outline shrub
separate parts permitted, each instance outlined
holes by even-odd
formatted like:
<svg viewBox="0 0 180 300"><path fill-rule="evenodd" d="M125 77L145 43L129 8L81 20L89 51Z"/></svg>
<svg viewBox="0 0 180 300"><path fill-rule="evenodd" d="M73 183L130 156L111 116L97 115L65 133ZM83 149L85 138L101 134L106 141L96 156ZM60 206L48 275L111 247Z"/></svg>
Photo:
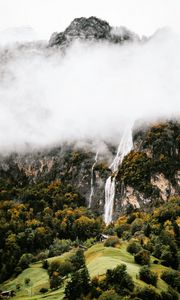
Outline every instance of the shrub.
<svg viewBox="0 0 180 300"><path fill-rule="evenodd" d="M151 284L155 286L157 285L158 276L154 272L150 271L148 267L146 266L142 266L144 267L141 267L139 274L141 280L147 283L147 284Z"/></svg>
<svg viewBox="0 0 180 300"><path fill-rule="evenodd" d="M61 261L56 260L52 262L49 267L48 270L49 275L51 276L55 273L53 272L58 272L59 275L63 277L72 272L74 268L73 269L73 265L69 260Z"/></svg>
<svg viewBox="0 0 180 300"><path fill-rule="evenodd" d="M129 231L130 225L128 224L123 224L121 225L116 227L115 229L118 237L120 238L124 235L122 234L126 231Z"/></svg>
<svg viewBox="0 0 180 300"><path fill-rule="evenodd" d="M142 249L141 245L137 242L136 241L132 241L128 244L127 249L127 251L132 254L136 254Z"/></svg>
<svg viewBox="0 0 180 300"><path fill-rule="evenodd" d="M133 291L134 287L134 285L133 281L131 277L127 272L126 269L126 265L122 264L123 265L119 265L115 268L113 270L109 269L107 270L106 275L106 281L108 286L110 287L114 287L115 291L119 294L125 294L130 291Z"/></svg>
<svg viewBox="0 0 180 300"><path fill-rule="evenodd" d="M36 259L38 261L46 260L47 259L49 254L49 250L46 250L37 254Z"/></svg>
<svg viewBox="0 0 180 300"><path fill-rule="evenodd" d="M33 257L33 255L29 253L27 253L23 254L20 258L20 259L18 263L18 267L19 267L23 270L29 267L29 265L32 261Z"/></svg>
<svg viewBox="0 0 180 300"><path fill-rule="evenodd" d="M14 271L15 275L17 276L18 275L23 271L21 267L17 266Z"/></svg>
<svg viewBox="0 0 180 300"><path fill-rule="evenodd" d="M158 260L154 260L153 263L154 264L158 264L160 262Z"/></svg>
<svg viewBox="0 0 180 300"><path fill-rule="evenodd" d="M136 232L137 232L141 230L143 226L143 220L139 218L137 218L132 222L131 227L131 232L133 236Z"/></svg>
<svg viewBox="0 0 180 300"><path fill-rule="evenodd" d="M51 289L55 289L61 286L62 282L63 281L61 276L58 276L60 275L56 272L54 272L50 279L50 287Z"/></svg>
<svg viewBox="0 0 180 300"><path fill-rule="evenodd" d="M63 254L65 252L69 251L72 243L71 241L67 239L68 240L64 239L60 240L56 238L53 242L53 243L54 244L50 245L49 250L49 257L57 256Z"/></svg>
<svg viewBox="0 0 180 300"><path fill-rule="evenodd" d="M72 264L74 268L74 270L79 270L81 268L85 267L85 260L84 251L82 249L78 249L74 255L72 257L71 255L70 261Z"/></svg>
<svg viewBox="0 0 180 300"><path fill-rule="evenodd" d="M59 266L58 271L59 272L61 276L65 276L73 271L73 267L72 263L68 260L64 260L66 261L61 262Z"/></svg>
<svg viewBox="0 0 180 300"><path fill-rule="evenodd" d="M160 295L155 292L155 290L149 287L145 287L142 289L140 289L137 295L140 299L145 300L159 300L161 299Z"/></svg>
<svg viewBox="0 0 180 300"><path fill-rule="evenodd" d="M29 285L29 284L31 280L30 278L25 278L24 281L25 285Z"/></svg>
<svg viewBox="0 0 180 300"><path fill-rule="evenodd" d="M44 293L48 292L48 289L46 288L41 288L39 291L39 292L44 294Z"/></svg>
<svg viewBox="0 0 180 300"><path fill-rule="evenodd" d="M89 248L93 245L95 244L96 240L96 238L90 238L86 240L83 245L88 248Z"/></svg>
<svg viewBox="0 0 180 300"><path fill-rule="evenodd" d="M168 284L173 288L177 289L178 292L180 292L180 272L176 271L166 271L162 273L161 278Z"/></svg>
<svg viewBox="0 0 180 300"><path fill-rule="evenodd" d="M178 300L179 298L178 294L175 290L170 287L169 286L167 291L162 291L161 294L161 300Z"/></svg>
<svg viewBox="0 0 180 300"><path fill-rule="evenodd" d="M47 270L49 268L49 264L47 260L43 260L42 264L42 268L46 269Z"/></svg>
<svg viewBox="0 0 180 300"><path fill-rule="evenodd" d="M111 236L113 237L109 237L104 243L104 246L107 247L115 247L120 244L119 238L115 236Z"/></svg>
<svg viewBox="0 0 180 300"><path fill-rule="evenodd" d="M148 265L150 262L150 255L149 251L145 250L142 250L138 252L134 257L135 262L141 265Z"/></svg>

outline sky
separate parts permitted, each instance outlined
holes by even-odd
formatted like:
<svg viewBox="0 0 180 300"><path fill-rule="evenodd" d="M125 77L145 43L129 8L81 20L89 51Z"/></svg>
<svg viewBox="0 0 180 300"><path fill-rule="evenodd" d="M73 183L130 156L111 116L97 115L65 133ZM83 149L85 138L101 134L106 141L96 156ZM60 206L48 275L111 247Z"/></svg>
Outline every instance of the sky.
<svg viewBox="0 0 180 300"><path fill-rule="evenodd" d="M117 26L123 25L134 31L140 35L150 35L159 28L168 26L178 31L180 30L180 20L179 16L180 12L180 0L95 0L43 0L0 0L0 31L13 27L21 27L27 26L33 28L36 33L36 38L44 39L48 39L54 30L58 32L64 30L74 18L83 16L87 17L93 15L106 20L112 25Z"/></svg>

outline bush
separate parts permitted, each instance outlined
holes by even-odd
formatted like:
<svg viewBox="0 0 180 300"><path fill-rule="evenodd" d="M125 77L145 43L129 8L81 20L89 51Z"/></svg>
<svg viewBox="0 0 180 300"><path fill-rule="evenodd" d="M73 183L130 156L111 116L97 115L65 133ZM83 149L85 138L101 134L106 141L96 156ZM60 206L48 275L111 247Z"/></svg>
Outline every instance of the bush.
<svg viewBox="0 0 180 300"><path fill-rule="evenodd" d="M61 276L58 276L60 275L56 272L54 272L50 279L50 288L52 289L56 289L61 286L61 285L63 281Z"/></svg>
<svg viewBox="0 0 180 300"><path fill-rule="evenodd" d="M30 278L25 278L24 281L25 285L30 285L28 284L32 281L31 280Z"/></svg>
<svg viewBox="0 0 180 300"><path fill-rule="evenodd" d="M145 300L159 300L161 299L160 295L155 292L155 290L149 287L144 287L143 289L139 290L138 294L137 295L140 299Z"/></svg>
<svg viewBox="0 0 180 300"><path fill-rule="evenodd" d="M46 288L41 288L39 291L39 292L44 294L44 293L48 292L48 289Z"/></svg>
<svg viewBox="0 0 180 300"><path fill-rule="evenodd" d="M127 231L129 231L130 227L130 225L128 224L123 224L121 225L116 227L115 229L118 237L121 238L122 237L124 232Z"/></svg>
<svg viewBox="0 0 180 300"><path fill-rule="evenodd" d="M42 268L46 269L47 270L49 268L49 264L47 260L43 260L42 264Z"/></svg>
<svg viewBox="0 0 180 300"><path fill-rule="evenodd" d="M131 232L133 236L136 232L137 232L141 230L143 226L143 220L139 218L137 218L132 222L131 227Z"/></svg>
<svg viewBox="0 0 180 300"><path fill-rule="evenodd" d="M86 240L83 244L85 247L89 248L93 245L95 244L96 240L96 238L90 238Z"/></svg>
<svg viewBox="0 0 180 300"><path fill-rule="evenodd" d="M133 281L131 277L127 272L126 269L126 265L122 264L123 265L119 265L115 268L111 270L112 269L108 269L106 273L106 279L107 285L111 288L113 287L118 294L122 294L123 295L130 291L133 291L134 287L134 285Z"/></svg>
<svg viewBox="0 0 180 300"><path fill-rule="evenodd" d="M71 255L70 262L72 263L74 270L79 270L81 268L85 267L85 260L84 251L82 249L78 249L74 255L72 257Z"/></svg>
<svg viewBox="0 0 180 300"><path fill-rule="evenodd" d="M49 250L44 250L46 251L41 252L36 255L36 261L40 261L45 260L48 258L49 254Z"/></svg>
<svg viewBox="0 0 180 300"><path fill-rule="evenodd" d="M158 260L154 260L153 263L154 264L158 264L160 262Z"/></svg>
<svg viewBox="0 0 180 300"><path fill-rule="evenodd" d="M56 238L53 242L53 243L54 244L50 245L49 250L49 257L57 256L63 254L65 252L69 251L72 243L71 240L65 239L60 240Z"/></svg>
<svg viewBox="0 0 180 300"><path fill-rule="evenodd" d="M179 298L178 293L170 287L169 286L167 291L162 291L161 294L161 300L178 300Z"/></svg>
<svg viewBox="0 0 180 300"><path fill-rule="evenodd" d="M134 257L135 262L141 265L148 265L150 262L150 255L149 251L145 250L142 250L138 252Z"/></svg>
<svg viewBox="0 0 180 300"><path fill-rule="evenodd" d="M127 251L132 254L136 254L142 249L141 245L137 242L136 241L132 241L128 244L127 249Z"/></svg>
<svg viewBox="0 0 180 300"><path fill-rule="evenodd" d="M109 237L104 243L104 246L107 247L115 247L120 244L119 238L115 236L111 236L113 237Z"/></svg>
<svg viewBox="0 0 180 300"><path fill-rule="evenodd" d="M48 270L49 275L51 276L55 273L53 272L58 272L58 273L61 277L65 276L73 271L74 267L73 269L73 265L69 260L61 261L56 260L52 262L49 267Z"/></svg>
<svg viewBox="0 0 180 300"><path fill-rule="evenodd" d="M176 271L166 271L162 273L161 278L162 279L173 288L177 289L178 292L180 292L180 272Z"/></svg>
<svg viewBox="0 0 180 300"><path fill-rule="evenodd" d="M141 267L139 274L141 280L147 283L147 284L151 284L155 286L157 285L158 276L154 272L150 271L148 267L146 266L142 266L144 267Z"/></svg>
<svg viewBox="0 0 180 300"><path fill-rule="evenodd" d="M18 263L18 267L19 267L23 270L29 267L29 265L32 261L33 257L33 255L29 253L27 253L23 254L20 258Z"/></svg>
<svg viewBox="0 0 180 300"><path fill-rule="evenodd" d="M73 271L73 268L74 270L72 263L68 260L64 260L66 261L61 262L59 266L58 271L59 272L61 276L65 276Z"/></svg>

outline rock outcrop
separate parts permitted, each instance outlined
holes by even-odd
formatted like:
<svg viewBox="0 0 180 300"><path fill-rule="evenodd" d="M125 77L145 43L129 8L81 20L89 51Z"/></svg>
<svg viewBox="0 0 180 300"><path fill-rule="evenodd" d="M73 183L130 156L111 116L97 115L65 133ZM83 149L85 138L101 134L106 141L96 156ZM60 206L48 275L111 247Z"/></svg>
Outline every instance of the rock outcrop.
<svg viewBox="0 0 180 300"><path fill-rule="evenodd" d="M108 22L107 22L95 17L91 17L87 18L81 17L82 18L77 18L73 20L71 24L66 28L64 32L57 33L53 33L50 39L49 44L50 47L55 46L67 46L73 41L78 39L83 41L87 40L94 41L107 41L111 43L122 43L126 41L130 41L139 40L139 37L134 33L130 31L124 27L111 27Z"/></svg>

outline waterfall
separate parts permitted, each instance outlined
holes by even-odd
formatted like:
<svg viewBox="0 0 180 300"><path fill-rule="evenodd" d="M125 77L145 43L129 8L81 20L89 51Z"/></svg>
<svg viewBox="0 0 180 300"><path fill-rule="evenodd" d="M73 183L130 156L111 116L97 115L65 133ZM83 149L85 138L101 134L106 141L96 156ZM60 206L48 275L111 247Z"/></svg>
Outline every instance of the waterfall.
<svg viewBox="0 0 180 300"><path fill-rule="evenodd" d="M94 169L98 159L98 152L97 150L95 157L94 162L91 169L91 188L89 200L89 204L88 207L90 208L92 204L92 200L94 193Z"/></svg>
<svg viewBox="0 0 180 300"><path fill-rule="evenodd" d="M111 165L110 164L110 168L113 174L107 178L105 186L105 199L104 216L104 220L106 224L109 224L112 220L113 211L115 194L115 183L119 165L121 164L124 157L127 153L129 153L132 148L133 144L132 139L132 130L128 128L124 132L120 141L120 143L118 147L117 153Z"/></svg>

